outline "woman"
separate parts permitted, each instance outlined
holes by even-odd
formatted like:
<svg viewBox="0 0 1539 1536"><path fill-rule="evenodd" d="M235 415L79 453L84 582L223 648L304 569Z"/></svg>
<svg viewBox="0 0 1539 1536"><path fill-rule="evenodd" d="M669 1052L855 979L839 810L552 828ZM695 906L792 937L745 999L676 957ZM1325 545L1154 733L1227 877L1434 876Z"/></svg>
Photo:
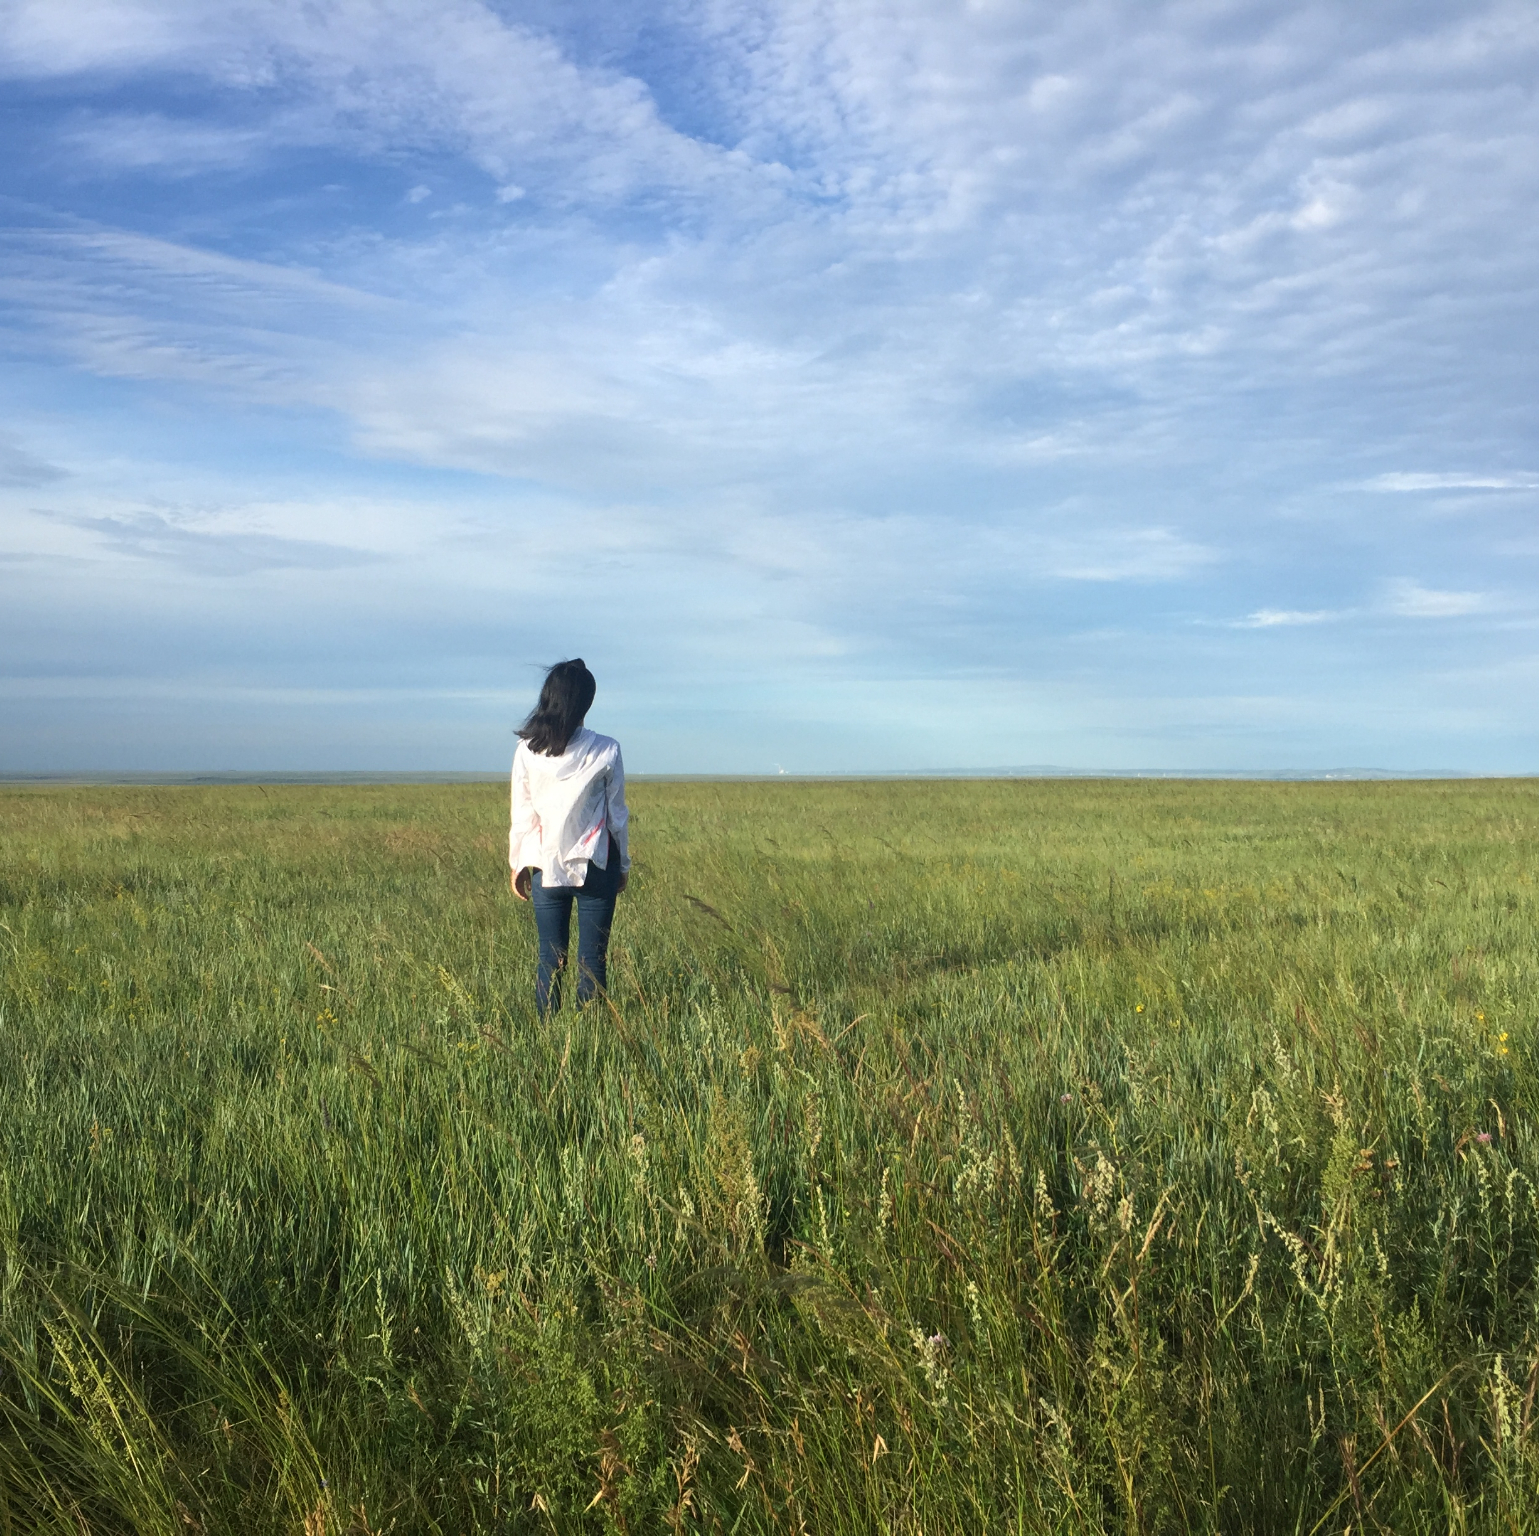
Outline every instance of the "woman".
<svg viewBox="0 0 1539 1536"><path fill-rule="evenodd" d="M618 742L584 728L583 721L596 693L596 682L580 657L549 668L536 706L520 730L511 775L510 863L512 891L521 900L533 900L539 942L536 1002L542 1016L560 1008L560 973L567 960L573 901L579 914L577 1003L580 1007L607 984L606 953L616 900L628 883L629 860L623 766Z"/></svg>

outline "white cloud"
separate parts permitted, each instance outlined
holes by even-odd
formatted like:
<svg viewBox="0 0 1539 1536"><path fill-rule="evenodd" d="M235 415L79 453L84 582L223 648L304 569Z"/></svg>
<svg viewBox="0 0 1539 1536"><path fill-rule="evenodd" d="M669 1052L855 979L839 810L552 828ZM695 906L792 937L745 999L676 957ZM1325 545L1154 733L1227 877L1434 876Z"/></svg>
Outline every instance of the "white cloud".
<svg viewBox="0 0 1539 1536"><path fill-rule="evenodd" d="M261 88L291 118L296 98L305 103L310 136L375 152L406 144L464 152L505 183L510 167L524 162L561 174L571 190L611 195L645 184L688 185L708 173L714 154L662 123L646 86L631 77L576 65L545 35L504 19L480 0L338 0L310 7L265 0L211 7L188 0L87 0L62 10L46 0L15 0L0 17L0 72L33 77L160 68L200 75L228 91ZM184 130L182 139L195 161L206 152L194 133ZM175 135L162 132L159 144L170 149Z"/></svg>
<svg viewBox="0 0 1539 1536"><path fill-rule="evenodd" d="M6 435L0 435L0 487L41 487L65 478L67 471L30 451Z"/></svg>
<svg viewBox="0 0 1539 1536"><path fill-rule="evenodd" d="M1501 28L1475 17L1413 32L1420 113L1398 106L1393 63L1322 6L1284 20L1259 7L1239 26L1120 6L979 8L964 15L874 2L707 7L701 37L734 89L715 98L714 136L672 128L647 82L616 68L578 65L552 39L472 1L198 7L180 0L122 0L96 10L100 50L57 25L41 2L13 6L8 32L12 68L41 72L163 65L281 86L273 144L299 131L353 153L410 149L468 156L496 182L499 205L533 189L560 204L599 204L663 187L662 225L635 244L574 250L576 270L608 263L605 314L567 305L580 328L601 319L620 354L639 338L666 379L686 349L654 342L681 318L729 337L739 356L770 360L878 336L869 376L850 368L848 384L932 408L1031 369L1167 396L1176 377L1199 393L1302 383L1323 370L1360 371L1404 311L1404 270L1392 255L1411 234L1383 218L1384 197L1462 178L1474 195L1444 198L1440 224L1415 229L1418 255L1441 261L1448 235L1471 225L1464 208L1503 196L1496 165L1467 166L1457 125L1488 109L1472 68L1513 72L1536 37L1519 8L1496 6ZM444 323L478 329L508 307L506 285L464 247L444 264L465 281ZM152 158L236 153L253 130L200 133L149 115L139 131ZM1018 440L1101 451L1117 437L1060 417ZM376 274L427 256L399 247L369 252ZM779 391L766 371L760 378L794 416L805 382ZM366 367L375 396L393 369ZM902 412L889 431L904 440L913 428ZM977 451L1009 456L998 439ZM594 238L574 225L562 240Z"/></svg>
<svg viewBox="0 0 1539 1536"><path fill-rule="evenodd" d="M157 112L95 114L63 135L64 143L73 153L119 171L167 170L177 174L192 174L240 166L271 150L274 133L272 124L240 128L176 119Z"/></svg>
<svg viewBox="0 0 1539 1536"><path fill-rule="evenodd" d="M1265 628L1303 626L1330 622L1342 616L1339 611L1327 609L1315 610L1287 610L1262 608L1235 622L1234 627L1243 628Z"/></svg>
<svg viewBox="0 0 1539 1536"><path fill-rule="evenodd" d="M1463 616L1489 611L1494 605L1488 594L1471 591L1440 590L1427 588L1412 580L1400 579L1389 584L1384 608L1389 612L1406 618L1442 618Z"/></svg>
<svg viewBox="0 0 1539 1536"><path fill-rule="evenodd" d="M40 0L12 0L0 15L0 55L11 73L47 78L85 70L124 70L183 56L208 43L212 28L188 7L125 4L118 0L78 0L66 7Z"/></svg>
<svg viewBox="0 0 1539 1536"><path fill-rule="evenodd" d="M77 220L58 228L12 228L3 234L11 255L0 291L33 301L51 291L69 304L94 287L109 290L126 311L178 295L181 311L199 299L245 305L255 297L279 302L318 301L337 308L379 308L382 300L362 289L332 281L300 265L248 259L180 241L162 239L119 228L86 225Z"/></svg>
<svg viewBox="0 0 1539 1536"><path fill-rule="evenodd" d="M1220 559L1218 551L1184 538L1165 527L1136 529L1106 529L1083 535L1051 538L1045 541L1046 570L1061 579L1095 582L1158 582L1182 579Z"/></svg>
<svg viewBox="0 0 1539 1536"><path fill-rule="evenodd" d="M1392 472L1379 475L1364 483L1366 489L1387 492L1412 492L1469 489L1518 490L1539 489L1539 474L1496 474Z"/></svg>

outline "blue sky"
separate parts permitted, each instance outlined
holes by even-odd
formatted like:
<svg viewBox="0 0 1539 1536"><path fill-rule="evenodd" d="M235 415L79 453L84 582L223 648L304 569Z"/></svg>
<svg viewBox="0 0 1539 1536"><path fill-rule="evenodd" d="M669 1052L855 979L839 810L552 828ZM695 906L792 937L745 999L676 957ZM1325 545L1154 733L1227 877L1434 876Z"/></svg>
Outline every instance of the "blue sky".
<svg viewBox="0 0 1539 1536"><path fill-rule="evenodd" d="M840 0L529 0L0 0L0 770L496 768L547 661L581 653L600 677L592 724L621 737L633 771L799 771L1007 766L1539 770L1539 244L1539 10L1525 4Z"/></svg>

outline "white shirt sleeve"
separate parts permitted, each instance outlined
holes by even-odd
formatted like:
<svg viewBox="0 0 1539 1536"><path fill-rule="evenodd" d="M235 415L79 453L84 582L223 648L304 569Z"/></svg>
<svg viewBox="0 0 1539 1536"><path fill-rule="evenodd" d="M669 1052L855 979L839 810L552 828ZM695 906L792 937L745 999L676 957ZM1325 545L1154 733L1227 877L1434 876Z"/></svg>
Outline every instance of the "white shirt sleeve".
<svg viewBox="0 0 1539 1536"><path fill-rule="evenodd" d="M631 862L628 850L628 812L625 799L625 778L620 748L616 745L613 760L606 774L606 817L612 845L619 849L621 873L629 872Z"/></svg>
<svg viewBox="0 0 1539 1536"><path fill-rule="evenodd" d="M511 778L511 815L509 849L510 868L514 871L541 864L541 831L539 819L533 805L528 778L525 746L521 742L513 760Z"/></svg>

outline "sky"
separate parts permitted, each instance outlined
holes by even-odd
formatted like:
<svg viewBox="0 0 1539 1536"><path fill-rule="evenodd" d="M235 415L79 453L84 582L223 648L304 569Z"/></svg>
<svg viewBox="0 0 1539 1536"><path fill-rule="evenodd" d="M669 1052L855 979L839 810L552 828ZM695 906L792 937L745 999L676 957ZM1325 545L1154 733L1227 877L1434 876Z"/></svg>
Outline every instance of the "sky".
<svg viewBox="0 0 1539 1536"><path fill-rule="evenodd" d="M1530 1L1304 0L650 0L0 0L0 771L496 770L549 662L581 654L599 678L591 725L621 739L631 772L840 772L1005 767L1539 771L1539 10Z"/></svg>

